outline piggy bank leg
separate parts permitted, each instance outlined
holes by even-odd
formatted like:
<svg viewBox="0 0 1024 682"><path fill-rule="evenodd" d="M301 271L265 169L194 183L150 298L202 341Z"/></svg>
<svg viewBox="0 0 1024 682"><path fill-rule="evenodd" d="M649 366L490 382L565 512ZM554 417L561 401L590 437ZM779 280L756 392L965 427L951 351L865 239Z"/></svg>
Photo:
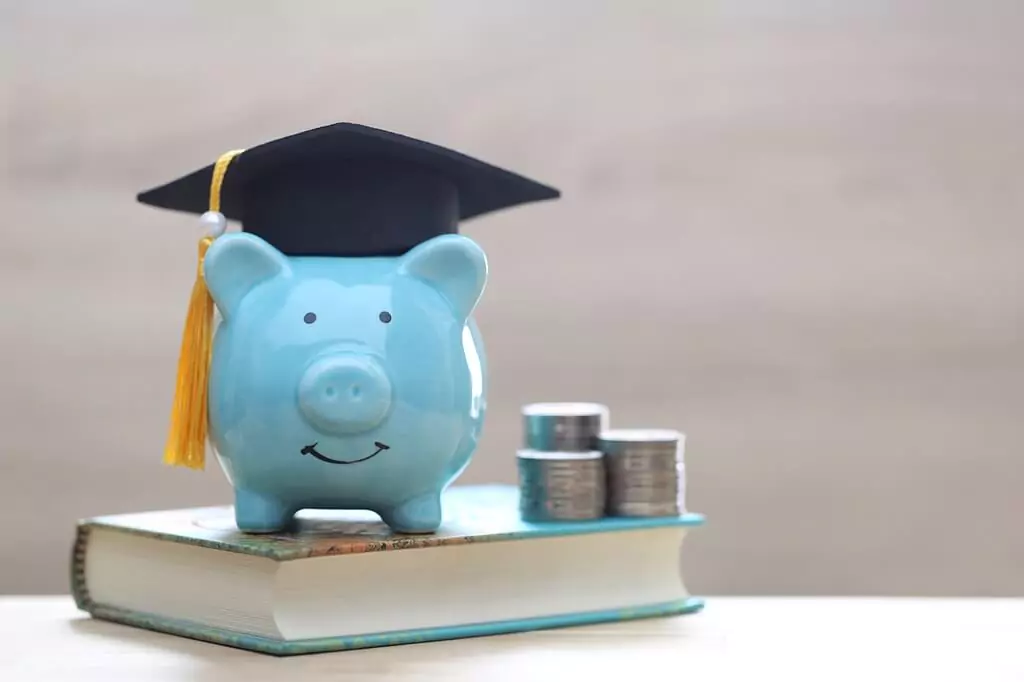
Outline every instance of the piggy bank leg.
<svg viewBox="0 0 1024 682"><path fill-rule="evenodd" d="M268 533L282 530L288 525L295 510L275 498L262 494L246 490L238 489L235 493L235 515L237 527L243 532L260 533Z"/></svg>
<svg viewBox="0 0 1024 682"><path fill-rule="evenodd" d="M430 492L410 499L394 507L381 511L380 516L394 531L402 533L431 533L436 531L440 525L442 518L440 499L440 492Z"/></svg>

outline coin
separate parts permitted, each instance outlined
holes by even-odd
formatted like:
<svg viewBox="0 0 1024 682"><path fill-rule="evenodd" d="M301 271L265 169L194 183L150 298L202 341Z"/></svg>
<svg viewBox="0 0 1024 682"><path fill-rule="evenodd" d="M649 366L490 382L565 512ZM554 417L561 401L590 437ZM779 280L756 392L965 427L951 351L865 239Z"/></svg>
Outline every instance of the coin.
<svg viewBox="0 0 1024 682"><path fill-rule="evenodd" d="M532 522L582 520L601 518L604 514L606 503L606 486L603 454L599 451L577 452L551 452L523 449L517 452L517 463L520 491L520 515L524 520Z"/></svg>
<svg viewBox="0 0 1024 682"><path fill-rule="evenodd" d="M603 404L583 402L548 402L528 404L522 410L524 433L523 447L530 450L557 452L586 452L596 450L598 436L602 430L608 428L609 410Z"/></svg>
<svg viewBox="0 0 1024 682"><path fill-rule="evenodd" d="M617 429L604 431L599 435L598 446L605 458L606 479L607 515L639 517L680 515L685 512L685 436L678 431L666 429Z"/></svg>

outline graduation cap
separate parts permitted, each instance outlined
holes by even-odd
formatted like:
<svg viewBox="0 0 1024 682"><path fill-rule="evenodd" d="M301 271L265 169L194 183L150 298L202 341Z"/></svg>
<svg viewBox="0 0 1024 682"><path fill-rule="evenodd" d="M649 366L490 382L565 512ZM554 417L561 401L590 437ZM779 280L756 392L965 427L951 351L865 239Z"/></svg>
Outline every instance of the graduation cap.
<svg viewBox="0 0 1024 682"><path fill-rule="evenodd" d="M203 277L203 260L209 245L225 231L228 220L240 221L243 230L262 238L286 255L340 257L397 256L434 237L458 232L461 221L517 205L557 198L559 190L440 146L382 130L351 123L337 123L288 136L247 149L226 152L210 165L137 195L138 201L147 205L199 215L208 232L199 242L199 263L182 337L170 431L164 453L165 463L201 469L204 465L207 440L207 393L214 306Z"/></svg>
<svg viewBox="0 0 1024 682"><path fill-rule="evenodd" d="M449 149L398 134L351 123L338 123L281 138L231 155L229 172L224 173L215 163L138 195L140 203L199 215L211 210L210 190L217 173L221 172L218 210L226 219L240 221L244 230L261 237L288 256L396 256L435 236L457 232L461 221L517 205L557 198L559 190Z"/></svg>

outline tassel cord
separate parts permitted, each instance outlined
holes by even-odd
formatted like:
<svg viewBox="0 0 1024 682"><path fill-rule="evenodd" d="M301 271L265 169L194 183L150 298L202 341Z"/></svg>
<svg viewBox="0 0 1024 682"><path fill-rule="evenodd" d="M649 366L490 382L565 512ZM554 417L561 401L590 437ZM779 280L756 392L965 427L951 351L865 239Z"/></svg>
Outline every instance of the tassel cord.
<svg viewBox="0 0 1024 682"><path fill-rule="evenodd" d="M208 399L210 366L212 361L214 302L204 279L204 263L207 252L214 240L220 236L227 221L220 211L220 199L221 189L228 163L243 150L235 150L222 155L214 165L211 180L209 211L202 217L214 227L214 234L205 236L199 241L196 276L191 294L182 335L168 437L165 445L164 460L166 464L196 469L204 469L209 428Z"/></svg>

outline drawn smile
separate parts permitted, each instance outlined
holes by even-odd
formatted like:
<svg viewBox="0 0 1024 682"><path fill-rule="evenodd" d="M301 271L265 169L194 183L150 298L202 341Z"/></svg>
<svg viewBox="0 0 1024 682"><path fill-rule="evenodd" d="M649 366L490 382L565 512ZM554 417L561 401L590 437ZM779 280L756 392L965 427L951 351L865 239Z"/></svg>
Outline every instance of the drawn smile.
<svg viewBox="0 0 1024 682"><path fill-rule="evenodd" d="M391 447L381 442L373 442L377 449L370 455L354 460L339 460L328 457L320 453L316 450L317 442L302 448L301 455L311 455L322 462L337 464L353 464L366 461L374 457L382 451L390 449Z"/></svg>

